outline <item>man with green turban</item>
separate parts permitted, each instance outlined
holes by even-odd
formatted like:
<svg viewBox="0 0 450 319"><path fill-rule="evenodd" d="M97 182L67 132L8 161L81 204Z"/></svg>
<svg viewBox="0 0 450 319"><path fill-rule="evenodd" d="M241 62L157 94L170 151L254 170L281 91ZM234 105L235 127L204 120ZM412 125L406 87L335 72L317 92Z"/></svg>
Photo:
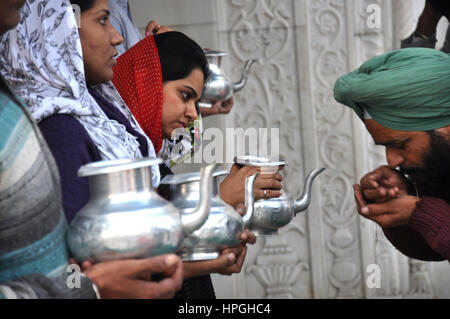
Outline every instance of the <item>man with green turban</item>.
<svg viewBox="0 0 450 319"><path fill-rule="evenodd" d="M450 260L450 56L437 50L422 48L409 48L394 51L372 58L356 70L339 78L335 84L334 93L336 101L352 108L363 122L376 143L386 147L387 166L382 166L364 176L359 183L354 185L354 194L358 211L361 215L378 223L382 228L388 239L401 251L410 257L423 260Z"/></svg>

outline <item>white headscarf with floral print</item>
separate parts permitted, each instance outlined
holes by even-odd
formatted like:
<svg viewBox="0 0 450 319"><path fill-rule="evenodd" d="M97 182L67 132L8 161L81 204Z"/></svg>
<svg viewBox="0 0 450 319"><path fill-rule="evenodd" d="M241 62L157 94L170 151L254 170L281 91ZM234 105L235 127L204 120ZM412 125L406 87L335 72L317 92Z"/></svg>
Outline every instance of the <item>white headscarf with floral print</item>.
<svg viewBox="0 0 450 319"><path fill-rule="evenodd" d="M24 100L34 118L39 122L46 118L55 114L64 114L73 116L79 120L98 149L103 160L122 159L137 159L142 157L137 138L127 132L125 127L117 122L108 118L93 97L89 94L85 78L82 49L75 16L69 0L28 0L23 7L21 21L17 27L4 35L0 42L0 71L3 77L14 93ZM112 84L109 83L95 87L98 91L125 115L134 129L144 136L146 136L122 99ZM156 164L152 169L153 175L153 186L158 187L160 178L159 168ZM149 149L149 157L156 157L152 142L147 138Z"/></svg>

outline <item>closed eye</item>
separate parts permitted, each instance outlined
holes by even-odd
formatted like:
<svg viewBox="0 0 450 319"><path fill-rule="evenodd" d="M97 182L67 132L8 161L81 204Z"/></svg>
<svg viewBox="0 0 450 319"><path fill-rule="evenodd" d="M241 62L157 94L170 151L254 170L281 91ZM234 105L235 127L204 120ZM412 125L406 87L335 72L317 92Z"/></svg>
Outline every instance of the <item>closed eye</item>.
<svg viewBox="0 0 450 319"><path fill-rule="evenodd" d="M406 146L409 140L410 139L405 139L407 140L395 140L384 143L376 143L376 145L381 145L387 147L403 150Z"/></svg>
<svg viewBox="0 0 450 319"><path fill-rule="evenodd" d="M192 97L192 94L188 93L190 92L181 91L180 93L184 102L188 102Z"/></svg>

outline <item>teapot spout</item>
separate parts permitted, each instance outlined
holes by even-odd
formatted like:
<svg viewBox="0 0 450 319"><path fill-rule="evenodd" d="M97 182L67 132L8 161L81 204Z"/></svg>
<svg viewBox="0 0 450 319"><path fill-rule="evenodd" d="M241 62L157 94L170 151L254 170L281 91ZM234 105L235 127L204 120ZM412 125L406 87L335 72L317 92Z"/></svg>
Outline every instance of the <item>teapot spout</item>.
<svg viewBox="0 0 450 319"><path fill-rule="evenodd" d="M311 193L312 183L315 178L326 169L324 168L319 168L311 171L308 175L305 181L304 186L303 193L299 199L295 200L294 201L294 208L295 214L296 214L307 209L310 203L311 199Z"/></svg>
<svg viewBox="0 0 450 319"><path fill-rule="evenodd" d="M213 178L212 177L213 173L217 166L217 164L212 164L201 169L200 194L199 202L194 210L190 213L181 215L181 220L183 231L186 236L190 234L199 228L205 223L208 218L211 207L212 189Z"/></svg>
<svg viewBox="0 0 450 319"><path fill-rule="evenodd" d="M257 61L254 59L250 59L252 60L248 60L245 65L242 77L241 77L240 81L233 84L233 91L234 93L238 92L243 89L243 88L246 84L251 66Z"/></svg>
<svg viewBox="0 0 450 319"><path fill-rule="evenodd" d="M247 226L253 215L254 207L254 184L258 174L255 174L251 176L246 178L245 185L245 201L246 211L244 215L242 217L244 224L244 226Z"/></svg>

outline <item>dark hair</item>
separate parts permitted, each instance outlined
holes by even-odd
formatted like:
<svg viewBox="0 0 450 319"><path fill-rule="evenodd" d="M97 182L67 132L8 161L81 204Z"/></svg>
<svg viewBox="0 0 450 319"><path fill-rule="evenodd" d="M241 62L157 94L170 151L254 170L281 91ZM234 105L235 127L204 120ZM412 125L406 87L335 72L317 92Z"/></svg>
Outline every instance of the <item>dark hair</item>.
<svg viewBox="0 0 450 319"><path fill-rule="evenodd" d="M209 74L209 69L207 60L203 50L197 43L181 32L172 31L155 35L154 38L157 48L161 65L163 82L178 80L187 77L194 69L199 68L204 74L205 84Z"/></svg>
<svg viewBox="0 0 450 319"><path fill-rule="evenodd" d="M450 4L448 0L427 0L428 4L429 2L433 8L437 11L442 14L446 17L449 17L450 13Z"/></svg>
<svg viewBox="0 0 450 319"><path fill-rule="evenodd" d="M81 12L83 12L86 10L88 10L93 7L93 6L97 0L70 0L71 4L79 5Z"/></svg>

